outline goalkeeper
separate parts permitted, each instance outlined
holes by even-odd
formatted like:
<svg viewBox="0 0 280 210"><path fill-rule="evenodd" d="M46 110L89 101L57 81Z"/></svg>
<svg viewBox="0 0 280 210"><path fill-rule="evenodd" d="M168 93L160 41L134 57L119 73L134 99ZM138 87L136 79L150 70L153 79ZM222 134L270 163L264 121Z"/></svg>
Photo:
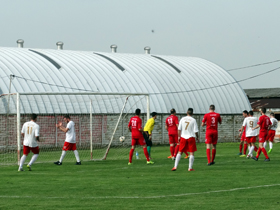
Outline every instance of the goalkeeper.
<svg viewBox="0 0 280 210"><path fill-rule="evenodd" d="M147 145L147 149L149 154L149 157L151 157L151 153L152 139L152 132L154 128L155 120L157 116L157 113L156 112L152 112L151 115L152 116L146 123L144 128L143 135Z"/></svg>

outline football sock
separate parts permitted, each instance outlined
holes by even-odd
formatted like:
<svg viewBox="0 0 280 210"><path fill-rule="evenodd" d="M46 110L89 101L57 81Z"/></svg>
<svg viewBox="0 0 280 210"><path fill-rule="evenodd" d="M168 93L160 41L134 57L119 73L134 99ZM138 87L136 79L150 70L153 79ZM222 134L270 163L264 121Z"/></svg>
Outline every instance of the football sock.
<svg viewBox="0 0 280 210"><path fill-rule="evenodd" d="M39 155L40 154L34 154L31 159L28 165L31 166L37 159Z"/></svg>
<svg viewBox="0 0 280 210"><path fill-rule="evenodd" d="M174 146L170 146L170 151L172 158L174 156L174 152L175 148Z"/></svg>
<svg viewBox="0 0 280 210"><path fill-rule="evenodd" d="M246 155L248 144L244 144L244 149L243 153Z"/></svg>
<svg viewBox="0 0 280 210"><path fill-rule="evenodd" d="M143 148L144 154L148 162L149 160L150 162L149 154L147 148L145 148L147 147Z"/></svg>
<svg viewBox="0 0 280 210"><path fill-rule="evenodd" d="M132 159L134 151L135 150L131 148L129 155L129 162L132 163Z"/></svg>
<svg viewBox="0 0 280 210"><path fill-rule="evenodd" d="M259 156L261 152L261 148L259 146L257 153L256 158L259 158Z"/></svg>
<svg viewBox="0 0 280 210"><path fill-rule="evenodd" d="M265 155L266 159L270 159L269 158L267 154L266 150L263 146L262 151L264 155Z"/></svg>
<svg viewBox="0 0 280 210"><path fill-rule="evenodd" d="M216 149L212 149L212 161L210 162L214 162L215 157L216 153Z"/></svg>
<svg viewBox="0 0 280 210"><path fill-rule="evenodd" d="M252 146L248 145L248 154L250 151L251 147Z"/></svg>
<svg viewBox="0 0 280 210"><path fill-rule="evenodd" d="M22 168L27 156L25 155L23 155L20 160L20 164L19 168Z"/></svg>
<svg viewBox="0 0 280 210"><path fill-rule="evenodd" d="M267 142L265 141L263 145L264 148L266 148Z"/></svg>
<svg viewBox="0 0 280 210"><path fill-rule="evenodd" d="M254 151L257 152L258 150L258 149L255 145L254 147Z"/></svg>
<svg viewBox="0 0 280 210"><path fill-rule="evenodd" d="M271 150L273 147L273 143L269 141L269 146Z"/></svg>
<svg viewBox="0 0 280 210"><path fill-rule="evenodd" d="M150 158L151 150L151 146L147 146L147 150Z"/></svg>
<svg viewBox="0 0 280 210"><path fill-rule="evenodd" d="M252 155L255 148L254 146L251 146L248 154L250 157Z"/></svg>
<svg viewBox="0 0 280 210"><path fill-rule="evenodd" d="M79 155L77 150L74 150L74 152L77 162L81 162L80 161Z"/></svg>
<svg viewBox="0 0 280 210"><path fill-rule="evenodd" d="M194 161L194 157L195 156L191 155L189 157L189 169L193 169L192 168Z"/></svg>
<svg viewBox="0 0 280 210"><path fill-rule="evenodd" d="M210 149L206 149L206 151L208 163L210 163Z"/></svg>
<svg viewBox="0 0 280 210"><path fill-rule="evenodd" d="M243 145L241 144L240 143L239 148L240 153L242 153L242 149Z"/></svg>
<svg viewBox="0 0 280 210"><path fill-rule="evenodd" d="M176 145L174 153L175 158L177 154L179 149L179 145Z"/></svg>
<svg viewBox="0 0 280 210"><path fill-rule="evenodd" d="M59 161L59 162L63 163L62 162L66 154L66 151L63 150Z"/></svg>
<svg viewBox="0 0 280 210"><path fill-rule="evenodd" d="M175 163L174 167L177 168L178 165L181 158L181 154L178 153L176 157Z"/></svg>

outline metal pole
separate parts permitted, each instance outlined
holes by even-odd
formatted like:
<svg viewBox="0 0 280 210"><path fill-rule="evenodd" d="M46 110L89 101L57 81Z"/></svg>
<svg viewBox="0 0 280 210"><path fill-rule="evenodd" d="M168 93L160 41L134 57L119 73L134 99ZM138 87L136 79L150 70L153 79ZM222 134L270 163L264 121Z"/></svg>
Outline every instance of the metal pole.
<svg viewBox="0 0 280 210"><path fill-rule="evenodd" d="M93 145L91 144L93 144L92 140L93 142L92 135L93 133L92 128L92 100L90 100L90 144L91 158L92 161L93 157Z"/></svg>
<svg viewBox="0 0 280 210"><path fill-rule="evenodd" d="M79 145L81 148L81 129L82 125L81 127L81 121L82 115L80 115L79 120Z"/></svg>
<svg viewBox="0 0 280 210"><path fill-rule="evenodd" d="M150 116L150 100L149 96L146 96L147 100L147 120L149 120Z"/></svg>
<svg viewBox="0 0 280 210"><path fill-rule="evenodd" d="M10 103L11 87L12 79L14 76L15 75L10 74L10 78L9 89L8 101L7 110L7 123L6 138L6 146L8 149L9 141L9 111L10 113L9 109L10 111L9 107Z"/></svg>
<svg viewBox="0 0 280 210"><path fill-rule="evenodd" d="M57 148L58 144L57 146L58 135L58 131L56 126L55 140L55 145ZM57 117L55 114L55 119L57 125L58 121L57 123Z"/></svg>
<svg viewBox="0 0 280 210"><path fill-rule="evenodd" d="M20 158L21 144L20 146L21 140L21 134L20 125L21 127L20 118L20 95L21 94L17 93L17 142L18 158L18 166L20 163Z"/></svg>

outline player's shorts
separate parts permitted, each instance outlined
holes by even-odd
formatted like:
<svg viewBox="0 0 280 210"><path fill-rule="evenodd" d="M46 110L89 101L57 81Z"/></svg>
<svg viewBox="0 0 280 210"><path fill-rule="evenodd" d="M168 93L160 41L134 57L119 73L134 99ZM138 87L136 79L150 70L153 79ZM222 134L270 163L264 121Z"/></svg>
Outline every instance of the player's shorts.
<svg viewBox="0 0 280 210"><path fill-rule="evenodd" d="M240 140L242 141L246 141L246 135L244 131L243 132Z"/></svg>
<svg viewBox="0 0 280 210"><path fill-rule="evenodd" d="M71 150L69 151L73 150L72 151L76 150L76 143L74 143L64 142L63 150L66 151Z"/></svg>
<svg viewBox="0 0 280 210"><path fill-rule="evenodd" d="M217 144L218 136L218 132L216 131L210 131L212 132L206 131L205 142L207 144L211 144L215 145Z"/></svg>
<svg viewBox="0 0 280 210"><path fill-rule="evenodd" d="M259 143L264 143L266 140L268 136L268 132L267 131L261 132L260 130L259 135Z"/></svg>
<svg viewBox="0 0 280 210"><path fill-rule="evenodd" d="M147 145L148 146L152 146L152 142L149 138L149 136L148 132L144 131L143 134L143 136Z"/></svg>
<svg viewBox="0 0 280 210"><path fill-rule="evenodd" d="M169 144L177 144L178 142L178 134L169 134Z"/></svg>
<svg viewBox="0 0 280 210"><path fill-rule="evenodd" d="M246 137L246 140L248 144L251 143L255 143L256 141L256 136L249 136L251 137Z"/></svg>
<svg viewBox="0 0 280 210"><path fill-rule="evenodd" d="M143 137L134 138L133 136L131 143L132 146L139 145L143 146L144 145L146 144L144 137L142 136Z"/></svg>
<svg viewBox="0 0 280 210"><path fill-rule="evenodd" d="M275 130L269 130L268 135L266 141L270 141L273 142L275 135Z"/></svg>
<svg viewBox="0 0 280 210"><path fill-rule="evenodd" d="M33 147L25 146L24 144L23 149L23 153L24 155L28 155L30 153L30 149L33 153L34 154L39 154L39 147L37 146L38 147Z"/></svg>
<svg viewBox="0 0 280 210"><path fill-rule="evenodd" d="M179 152L183 153L184 152L193 152L197 151L197 149L195 139L194 137L188 138L190 139L185 139L181 137L180 139Z"/></svg>

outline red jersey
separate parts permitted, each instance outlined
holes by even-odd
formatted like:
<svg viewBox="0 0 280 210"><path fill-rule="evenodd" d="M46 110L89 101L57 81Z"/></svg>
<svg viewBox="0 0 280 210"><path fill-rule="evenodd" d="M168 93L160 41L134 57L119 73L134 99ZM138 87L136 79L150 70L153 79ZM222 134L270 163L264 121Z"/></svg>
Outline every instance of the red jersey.
<svg viewBox="0 0 280 210"><path fill-rule="evenodd" d="M205 123L206 123L207 129L206 127L206 131L217 131L218 129L218 122L221 123L221 121L222 121L219 113L212 112L208 112L210 113L205 114L203 119L202 122Z"/></svg>
<svg viewBox="0 0 280 210"><path fill-rule="evenodd" d="M142 129L142 122L141 118L137 117L139 116L135 116L131 118L129 122L128 127L130 127L131 128L132 138L136 138L143 137L143 135L141 131L138 130L141 129Z"/></svg>
<svg viewBox="0 0 280 210"><path fill-rule="evenodd" d="M174 115L170 115L169 118L168 116L165 123L168 129L168 133L169 135L173 134L177 134L178 132L177 126L175 126L179 124L178 117Z"/></svg>
<svg viewBox="0 0 280 210"><path fill-rule="evenodd" d="M268 129L269 125L270 125L272 124L269 117L265 115L264 115L260 116L260 117L257 123L259 126L260 124L260 132L268 131Z"/></svg>

